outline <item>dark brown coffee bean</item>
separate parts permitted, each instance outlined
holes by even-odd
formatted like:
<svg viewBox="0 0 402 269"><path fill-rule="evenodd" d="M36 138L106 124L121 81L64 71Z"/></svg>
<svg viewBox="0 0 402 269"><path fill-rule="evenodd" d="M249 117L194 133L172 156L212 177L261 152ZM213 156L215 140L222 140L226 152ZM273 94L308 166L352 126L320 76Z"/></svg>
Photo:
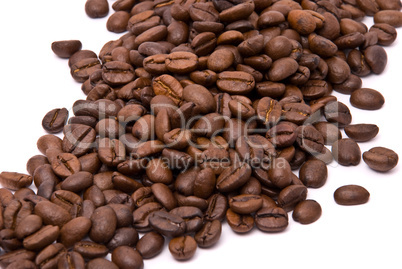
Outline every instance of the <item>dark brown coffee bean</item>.
<svg viewBox="0 0 402 269"><path fill-rule="evenodd" d="M279 232L285 230L288 225L288 216L285 210L279 207L265 207L256 212L255 217L255 221L257 228L265 232Z"/></svg>
<svg viewBox="0 0 402 269"><path fill-rule="evenodd" d="M303 184L308 187L317 188L322 187L325 183L327 179L328 175L328 173L326 165L322 160L316 159L318 160L309 160L304 163L300 168L299 177Z"/></svg>
<svg viewBox="0 0 402 269"><path fill-rule="evenodd" d="M402 15L400 11L398 10L382 10L374 14L374 22L377 23L386 23L394 27L398 27L402 26Z"/></svg>
<svg viewBox="0 0 402 269"><path fill-rule="evenodd" d="M298 125L301 125L309 118L312 113L311 107L305 104L299 103L289 103L282 105L282 114L285 120L294 123Z"/></svg>
<svg viewBox="0 0 402 269"><path fill-rule="evenodd" d="M45 225L52 225L61 227L65 224L71 220L71 216L69 212L62 207L53 203L49 201L42 201L38 203L37 203L34 209L35 214L41 217Z"/></svg>
<svg viewBox="0 0 402 269"><path fill-rule="evenodd" d="M396 29L392 26L388 24L384 23L376 23L371 27L369 31L377 33L378 43L378 45L387 46L393 43L396 39L397 34Z"/></svg>
<svg viewBox="0 0 402 269"><path fill-rule="evenodd" d="M67 223L61 228L59 240L64 246L69 247L73 246L76 243L84 239L87 235L90 230L92 224L90 219L89 219L85 217L78 217L73 219Z"/></svg>
<svg viewBox="0 0 402 269"><path fill-rule="evenodd" d="M17 261L20 262L24 260L28 260L32 261L35 259L36 253L34 252L23 249L19 249L17 250L11 251L7 253L2 254L0 257L0 262L5 265L8 265L12 263Z"/></svg>
<svg viewBox="0 0 402 269"><path fill-rule="evenodd" d="M149 219L150 215L155 212L161 210L163 207L158 203L154 202L150 202L143 205L134 211L133 214L134 221L133 226L140 232L147 232L152 230L149 223Z"/></svg>
<svg viewBox="0 0 402 269"><path fill-rule="evenodd" d="M33 176L34 172L36 169L38 167L44 164L49 164L48 160L47 160L46 156L40 155L37 155L33 156L27 161L26 168L28 172L29 175Z"/></svg>
<svg viewBox="0 0 402 269"><path fill-rule="evenodd" d="M89 269L103 268L108 269L117 269L119 268L117 265L110 261L104 258L94 258L88 262L86 268Z"/></svg>
<svg viewBox="0 0 402 269"><path fill-rule="evenodd" d="M61 154L57 154L55 158L51 161L52 168L55 174L62 178L67 178L67 177L80 171L81 169L81 164L76 156L70 153L59 153Z"/></svg>
<svg viewBox="0 0 402 269"><path fill-rule="evenodd" d="M44 248L49 245L58 238L60 231L59 227L57 226L48 225L41 228L41 229L25 238L23 241L23 245L25 249L36 251L40 250Z"/></svg>
<svg viewBox="0 0 402 269"><path fill-rule="evenodd" d="M78 253L81 254L84 259L93 259L103 257L107 255L109 250L106 246L90 241L89 241L83 240L85 241L81 241L74 244L73 250Z"/></svg>
<svg viewBox="0 0 402 269"><path fill-rule="evenodd" d="M305 200L307 196L308 191L306 187L302 185L290 185L282 190L279 194L277 202L279 206L283 208L284 210L288 212L294 209L295 206L300 202Z"/></svg>
<svg viewBox="0 0 402 269"><path fill-rule="evenodd" d="M370 150L363 153L363 159L366 164L372 169L376 171L385 172L386 172L394 168L397 164L399 159L397 154L392 150L387 148L381 147L375 147L370 149Z"/></svg>
<svg viewBox="0 0 402 269"><path fill-rule="evenodd" d="M129 64L123 62L117 61L112 61L105 63L102 68L102 77L104 81L108 84L112 86L116 86L126 84L134 80L135 76L135 74L132 66Z"/></svg>
<svg viewBox="0 0 402 269"><path fill-rule="evenodd" d="M155 183L159 183L168 184L172 183L173 179L173 175L172 172L169 168L167 163L161 158L157 158L150 160L146 168L146 173L149 179L150 180Z"/></svg>
<svg viewBox="0 0 402 269"><path fill-rule="evenodd" d="M296 141L299 146L305 151L310 153L321 152L324 146L324 139L320 132L311 125L307 125L305 126L299 126L296 130L297 136Z"/></svg>
<svg viewBox="0 0 402 269"><path fill-rule="evenodd" d="M1 245L4 251L9 252L7 251L12 251L18 249L22 247L22 242L16 238L14 231L11 229L3 229L0 231L0 235Z"/></svg>
<svg viewBox="0 0 402 269"><path fill-rule="evenodd" d="M124 161L126 157L125 148L123 144L120 140L116 139L102 138L99 140L98 151L98 155L101 162L107 165L112 167L116 167L119 164Z"/></svg>
<svg viewBox="0 0 402 269"><path fill-rule="evenodd" d="M346 166L352 165L355 166L359 164L361 160L361 153L360 148L357 143L353 140L348 138L344 138L346 139L341 139L332 144L332 153L334 157L335 160L340 164Z"/></svg>
<svg viewBox="0 0 402 269"><path fill-rule="evenodd" d="M246 194L242 194L233 197L229 199L229 205L232 211L239 214L249 214L255 212L261 208L262 204L262 200L260 196L258 195Z"/></svg>
<svg viewBox="0 0 402 269"><path fill-rule="evenodd" d="M313 125L322 135L324 139L324 143L327 145L331 145L333 143L337 140L342 138L342 135L340 131L336 125L330 123L324 122L316 122L318 123L314 123Z"/></svg>
<svg viewBox="0 0 402 269"><path fill-rule="evenodd" d="M72 251L68 251L60 256L57 266L61 269L85 269L85 262L83 258L78 252Z"/></svg>
<svg viewBox="0 0 402 269"><path fill-rule="evenodd" d="M158 211L149 216L149 222L152 228L158 232L166 236L170 237L174 237L182 235L185 232L186 228L186 224L184 220L180 217L167 212L162 211Z"/></svg>
<svg viewBox="0 0 402 269"><path fill-rule="evenodd" d="M65 190L73 192L78 193L85 190L90 187L93 183L93 176L90 172L80 171L68 177L62 182L60 186L62 190Z"/></svg>
<svg viewBox="0 0 402 269"><path fill-rule="evenodd" d="M105 0L87 0L85 4L85 11L88 16L92 18L101 18L106 16L109 12L109 5L107 1Z"/></svg>
<svg viewBox="0 0 402 269"><path fill-rule="evenodd" d="M193 257L195 254L197 248L197 244L193 237L192 237L188 235L184 236L176 237L170 240L169 245L169 250L173 257L177 260L187 260Z"/></svg>
<svg viewBox="0 0 402 269"><path fill-rule="evenodd" d="M6 267L4 268L11 269L35 269L37 268L35 263L29 260L25 260L25 259L23 260L19 260L11 263ZM84 266L83 268L85 268Z"/></svg>
<svg viewBox="0 0 402 269"><path fill-rule="evenodd" d="M201 113L206 114L214 112L216 109L216 104L213 96L209 90L201 85L193 84L194 85L189 85L184 88L183 91L183 99L188 102L193 102L195 105L195 109ZM182 119L184 115L180 115Z"/></svg>
<svg viewBox="0 0 402 269"><path fill-rule="evenodd" d="M117 33L121 33L127 31L127 25L129 18L130 20L130 15L128 12L122 11L117 11L111 15L108 19L106 23L106 26L109 31Z"/></svg>
<svg viewBox="0 0 402 269"><path fill-rule="evenodd" d="M377 135L379 131L379 127L377 125L373 124L353 124L355 125L351 125L345 126L344 130L350 139L351 138L357 142L363 142L368 141L372 139Z"/></svg>
<svg viewBox="0 0 402 269"><path fill-rule="evenodd" d="M15 172L1 172L0 175L0 184L4 187L14 191L19 189L28 187L32 184L33 178L32 176Z"/></svg>
<svg viewBox="0 0 402 269"><path fill-rule="evenodd" d="M350 124L352 120L352 116L348 107L344 104L340 102L336 101L334 102L330 102L324 106L324 115L327 121L333 123L337 123L339 127L343 127Z"/></svg>
<svg viewBox="0 0 402 269"><path fill-rule="evenodd" d="M47 132L52 133L56 133L60 132L63 128L67 120L68 116L68 110L65 108L58 108L50 111L45 115L42 121L42 126Z"/></svg>
<svg viewBox="0 0 402 269"><path fill-rule="evenodd" d="M127 246L134 247L137 243L139 239L138 233L134 228L130 227L123 227L118 229L117 229L113 237L107 244L108 249L113 250L118 247L121 246Z"/></svg>
<svg viewBox="0 0 402 269"><path fill-rule="evenodd" d="M172 192L169 188L169 187L162 183L156 183L151 186L151 188L152 192L157 201L164 207L168 210L171 210L177 206L177 202Z"/></svg>
<svg viewBox="0 0 402 269"><path fill-rule="evenodd" d="M253 90L255 86L255 81L252 75L245 72L239 71L225 71L218 74L218 79L216 83L217 87L224 92L231 94L246 94Z"/></svg>
<svg viewBox="0 0 402 269"><path fill-rule="evenodd" d="M204 214L204 216L205 220L209 221L218 220L223 221L223 220L225 216L228 205L227 199L224 195L220 194L213 194L208 200L208 207Z"/></svg>
<svg viewBox="0 0 402 269"><path fill-rule="evenodd" d="M158 95L164 95L168 97L173 100L176 105L180 104L182 101L183 92L183 88L177 80L173 77L169 75L165 74L158 77L154 78L152 86L155 94Z"/></svg>
<svg viewBox="0 0 402 269"><path fill-rule="evenodd" d="M71 56L82 48L82 44L81 41L77 40L65 40L61 41L55 41L51 44L51 48L52 50L58 57L63 58L67 58L71 57Z"/></svg>
<svg viewBox="0 0 402 269"><path fill-rule="evenodd" d="M385 101L384 98L381 93L373 89L367 88L362 88L353 92L350 97L350 101L352 105L358 108L368 110L374 110L378 109L382 107Z"/></svg>
<svg viewBox="0 0 402 269"><path fill-rule="evenodd" d="M253 229L254 225L254 219L252 215L248 214L240 214L236 213L230 209L229 208L226 212L226 220L232 230L237 233L245 233L249 232Z"/></svg>
<svg viewBox="0 0 402 269"><path fill-rule="evenodd" d="M15 235L18 239L22 239L38 231L42 226L42 221L41 217L32 214L25 217L15 228Z"/></svg>
<svg viewBox="0 0 402 269"><path fill-rule="evenodd" d="M202 248L207 248L211 247L216 244L219 240L221 235L222 229L222 225L220 221L218 220L214 220L210 222L206 222L200 230L195 234L194 238L197 243L198 246Z"/></svg>
<svg viewBox="0 0 402 269"><path fill-rule="evenodd" d="M60 243L56 243L48 246L40 252L38 254L35 259L35 261L36 265L41 267L44 268L56 268L58 263L59 258L67 251L65 247Z"/></svg>
<svg viewBox="0 0 402 269"><path fill-rule="evenodd" d="M273 62L271 67L267 73L269 80L274 81L274 82L283 80L294 74L298 69L299 66L297 62L293 59L289 57L285 57L277 60Z"/></svg>
<svg viewBox="0 0 402 269"><path fill-rule="evenodd" d="M71 65L70 69L70 73L74 80L78 82L83 83L89 78L91 74L99 70L101 70L101 64L98 58L94 57L96 58L84 58Z"/></svg>
<svg viewBox="0 0 402 269"><path fill-rule="evenodd" d="M297 204L292 214L292 218L296 221L302 224L310 224L316 221L320 218L322 211L320 204L314 200L306 200Z"/></svg>
<svg viewBox="0 0 402 269"><path fill-rule="evenodd" d="M158 233L154 232L149 232L144 235L138 242L136 246L137 251L139 252L144 259L148 259L153 257L159 254L163 249L164 244L165 240L163 236Z"/></svg>
<svg viewBox="0 0 402 269"><path fill-rule="evenodd" d="M334 193L334 198L336 202L337 203L341 205L357 205L366 203L369 200L370 194L366 189L358 185L344 185L346 186L339 187Z"/></svg>
<svg viewBox="0 0 402 269"><path fill-rule="evenodd" d="M63 208L72 214L76 208L80 208L82 204L82 198L78 195L73 192L65 190L58 190L53 192L50 198L51 202Z"/></svg>
<svg viewBox="0 0 402 269"><path fill-rule="evenodd" d="M235 190L245 184L250 177L251 175L251 167L246 163L242 163L242 164L229 167L224 170L217 179L217 181L216 188L221 191L224 192L229 192Z"/></svg>
<svg viewBox="0 0 402 269"><path fill-rule="evenodd" d="M288 21L291 27L296 30L299 34L307 35L313 32L316 28L316 22L312 14L305 10L293 10L289 12L288 17Z"/></svg>
<svg viewBox="0 0 402 269"><path fill-rule="evenodd" d="M107 206L103 206L96 209L91 216L91 220L92 224L89 234L90 238L95 242L100 243L105 243L109 241L113 236L117 226L117 219L116 214L113 209Z"/></svg>
<svg viewBox="0 0 402 269"><path fill-rule="evenodd" d="M326 38L322 36L314 34L310 34L308 38L309 47L312 52L324 58L331 57L335 55L338 49L336 45L333 42Z"/></svg>
<svg viewBox="0 0 402 269"><path fill-rule="evenodd" d="M387 64L387 54L384 48L380 46L376 45L374 45L366 48L363 53L364 55L364 59L370 68L372 72L376 74L380 74L384 71Z"/></svg>
<svg viewBox="0 0 402 269"><path fill-rule="evenodd" d="M291 174L292 174L290 166L288 162L283 158L277 158L272 160L271 166L269 170L268 171L268 176L270 180L274 185L275 186L282 189L290 185L292 180L292 178Z"/></svg>
<svg viewBox="0 0 402 269"><path fill-rule="evenodd" d="M192 53L188 52L174 52L170 54L166 57L165 63L166 67L170 72L180 74L185 74L189 73L193 71L197 68L198 62L198 56Z"/></svg>
<svg viewBox="0 0 402 269"><path fill-rule="evenodd" d="M142 269L144 266L143 259L138 251L133 249L132 247L126 246L120 246L113 250L111 257L112 262L116 264L119 268L124 269L132 268L133 269Z"/></svg>

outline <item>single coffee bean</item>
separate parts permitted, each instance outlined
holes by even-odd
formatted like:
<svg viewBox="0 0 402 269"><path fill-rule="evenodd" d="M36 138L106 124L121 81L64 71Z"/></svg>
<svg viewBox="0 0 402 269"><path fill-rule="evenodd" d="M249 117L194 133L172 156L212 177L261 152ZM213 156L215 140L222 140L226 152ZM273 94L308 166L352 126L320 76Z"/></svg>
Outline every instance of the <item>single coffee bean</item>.
<svg viewBox="0 0 402 269"><path fill-rule="evenodd" d="M250 166L246 163L243 163L239 165L236 165L226 168L220 175L217 180L216 188L221 191L224 192L229 192L235 190L243 185L247 182L251 175L252 170Z"/></svg>
<svg viewBox="0 0 402 269"><path fill-rule="evenodd" d="M197 243L198 246L202 248L207 248L211 247L216 244L219 240L221 235L222 229L222 225L220 221L218 220L214 220L210 222L206 222L200 230L195 234L194 238Z"/></svg>
<svg viewBox="0 0 402 269"><path fill-rule="evenodd" d="M34 209L35 214L41 217L45 225L52 225L61 227L72 219L70 213L62 207L53 203L49 201L42 201L38 203L37 203Z"/></svg>
<svg viewBox="0 0 402 269"><path fill-rule="evenodd" d="M337 123L339 127L343 127L350 124L352 120L352 116L349 109L346 105L341 102L337 101L333 101L335 102L330 102L325 105L324 110L324 115L327 121L333 123Z"/></svg>
<svg viewBox="0 0 402 269"><path fill-rule="evenodd" d="M106 16L109 12L109 5L107 1L108 0L87 0L85 4L85 11L88 16L92 18L101 18Z"/></svg>
<svg viewBox="0 0 402 269"><path fill-rule="evenodd" d="M113 250L111 257L112 262L116 264L119 268L124 269L142 269L144 266L143 259L138 251L128 246L120 246Z"/></svg>
<svg viewBox="0 0 402 269"><path fill-rule="evenodd" d="M340 164L344 166L348 166L351 165L355 166L359 164L361 160L361 153L360 148L357 143L353 140L348 138L344 138L346 139L341 139L332 144L332 153L334 157L335 160Z"/></svg>
<svg viewBox="0 0 402 269"><path fill-rule="evenodd" d="M11 269L35 269L37 268L36 264L32 261L24 259L23 260L19 260L11 263L6 267L4 268ZM83 268L85 268L84 266Z"/></svg>
<svg viewBox="0 0 402 269"><path fill-rule="evenodd" d="M15 235L18 239L22 239L38 231L42 226L42 219L40 216L31 214L25 217L15 228Z"/></svg>
<svg viewBox="0 0 402 269"><path fill-rule="evenodd" d="M265 232L279 232L285 230L288 225L288 216L285 210L279 207L264 207L255 213L255 221L257 228Z"/></svg>
<svg viewBox="0 0 402 269"><path fill-rule="evenodd" d="M207 221L212 221L216 220L223 221L223 220L225 216L228 205L227 199L224 195L217 193L218 194L213 194L208 200L208 207L204 214L204 219Z"/></svg>
<svg viewBox="0 0 402 269"><path fill-rule="evenodd" d="M192 237L188 235L184 236L176 237L170 240L169 245L169 250L173 257L177 260L187 260L193 257L195 254L197 248L197 244L193 237Z"/></svg>
<svg viewBox="0 0 402 269"><path fill-rule="evenodd" d="M119 267L115 264L107 259L103 258L94 258L89 261L86 266L86 269L95 269L99 268L112 269L119 269Z"/></svg>
<svg viewBox="0 0 402 269"><path fill-rule="evenodd" d="M302 224L310 224L316 221L320 218L322 211L320 204L314 200L306 200L297 204L292 214L292 218L296 221Z"/></svg>
<svg viewBox="0 0 402 269"><path fill-rule="evenodd" d="M68 251L60 256L57 266L61 269L85 269L85 262L83 258L78 252L72 251Z"/></svg>
<svg viewBox="0 0 402 269"><path fill-rule="evenodd" d="M72 214L73 214L74 210L81 207L82 203L82 199L80 196L73 192L65 190L58 190L53 192L50 198L51 202L60 206Z"/></svg>
<svg viewBox="0 0 402 269"><path fill-rule="evenodd" d="M0 235L1 245L4 251L9 252L7 251L12 251L18 249L22 247L22 245L21 241L17 239L13 230L11 229L3 229L0 231Z"/></svg>
<svg viewBox="0 0 402 269"><path fill-rule="evenodd" d="M350 97L350 101L352 105L358 108L368 110L374 110L378 109L382 107L385 101L384 98L381 93L373 89L367 88L362 88L353 92Z"/></svg>
<svg viewBox="0 0 402 269"><path fill-rule="evenodd" d="M300 147L302 149L307 152L312 153L314 153L321 152L324 146L324 139L320 132L315 128L311 125L308 125L304 126L299 126L296 130L297 135L296 142Z"/></svg>
<svg viewBox="0 0 402 269"><path fill-rule="evenodd" d="M153 202L149 202L136 209L133 213L134 221L133 226L140 232L147 232L151 230L152 230L150 226L149 219L150 215L162 209L163 208L159 203Z"/></svg>
<svg viewBox="0 0 402 269"><path fill-rule="evenodd" d="M43 268L53 268L57 267L58 261L61 256L67 251L65 247L60 243L56 243L48 246L40 252L38 254L35 259L35 262L37 266L41 266Z"/></svg>
<svg viewBox="0 0 402 269"><path fill-rule="evenodd" d="M255 86L255 81L252 75L242 71L224 71L219 74L216 84L219 89L224 92L231 94L246 94L253 90Z"/></svg>
<svg viewBox="0 0 402 269"><path fill-rule="evenodd" d="M231 209L232 210L236 213L241 214L249 214L255 212L261 208L262 204L262 200L260 196L258 195L246 194L242 194L233 197L229 199L229 205Z"/></svg>
<svg viewBox="0 0 402 269"><path fill-rule="evenodd" d="M49 245L58 238L60 231L59 227L57 226L48 225L43 227L38 231L25 238L23 241L23 245L25 249L36 251L40 250Z"/></svg>
<svg viewBox="0 0 402 269"><path fill-rule="evenodd" d="M67 177L80 171L81 169L81 164L76 156L70 153L59 153L61 154L57 154L55 158L51 161L52 168L55 174L62 178L67 178Z"/></svg>
<svg viewBox="0 0 402 269"><path fill-rule="evenodd" d="M357 205L366 203L369 200L370 194L364 187L357 185L344 185L346 186L339 187L334 193L334 198L336 202L337 203L341 205Z"/></svg>
<svg viewBox="0 0 402 269"><path fill-rule="evenodd" d="M391 45L396 39L397 35L396 28L386 23L376 23L371 27L369 31L377 33L378 43L378 45L387 46Z"/></svg>
<svg viewBox="0 0 402 269"><path fill-rule="evenodd" d="M240 214L236 213L229 208L226 212L226 219L229 225L234 232L239 233L245 233L249 232L253 229L254 225L254 219L251 214Z"/></svg>
<svg viewBox="0 0 402 269"><path fill-rule="evenodd" d="M277 202L279 206L283 208L284 210L288 212L294 209L295 206L300 202L305 200L306 199L308 190L307 189L304 185L290 185L282 190L279 194Z"/></svg>
<svg viewBox="0 0 402 269"><path fill-rule="evenodd" d="M128 227L124 227L117 229L113 237L107 244L108 249L113 250L118 247L121 246L127 246L134 247L137 243L139 238L138 233L135 229L136 228Z"/></svg>
<svg viewBox="0 0 402 269"><path fill-rule="evenodd" d="M81 241L74 244L73 250L81 254L84 259L93 259L103 257L107 255L109 251L107 247L101 244L96 243L91 241L89 241L83 240L85 241Z"/></svg>
<svg viewBox="0 0 402 269"><path fill-rule="evenodd" d="M401 27L402 25L402 15L400 11L398 10L381 10L374 15L374 22L377 23L386 23L394 27Z"/></svg>
<svg viewBox="0 0 402 269"><path fill-rule="evenodd" d="M152 232L147 233L142 237L141 237L136 246L137 251L139 252L144 259L148 259L153 257L157 255L163 250L165 239L162 235L156 232L152 231Z"/></svg>
<svg viewBox="0 0 402 269"><path fill-rule="evenodd" d="M58 57L63 58L70 58L71 56L82 48L82 44L81 41L77 40L64 40L62 41L55 41L51 44L51 48L52 50Z"/></svg>
<svg viewBox="0 0 402 269"><path fill-rule="evenodd" d="M87 235L90 230L92 224L90 219L89 219L85 217L78 217L73 219L67 223L61 228L59 240L64 246L69 247L73 246L76 243L84 239Z"/></svg>
<svg viewBox="0 0 402 269"><path fill-rule="evenodd" d="M299 173L299 177L303 184L308 187L317 188L322 187L325 183L327 179L328 173L326 165L322 160L317 159L315 160L309 160L304 163L301 167Z"/></svg>
<svg viewBox="0 0 402 269"><path fill-rule="evenodd" d="M167 70L173 73L180 74L185 74L190 73L196 69L198 64L198 56L193 53L187 52L173 52L166 57L165 63Z"/></svg>
<svg viewBox="0 0 402 269"><path fill-rule="evenodd" d="M106 23L107 30L108 30L115 33L121 33L127 31L127 25L129 18L130 20L130 15L128 12L122 11L117 11L111 15L108 19Z"/></svg>
<svg viewBox="0 0 402 269"><path fill-rule="evenodd" d="M158 232L166 236L173 237L179 236L183 234L185 234L184 233L186 229L186 224L184 220L180 217L167 212L162 211L158 211L149 216L149 222L152 228Z"/></svg>
<svg viewBox="0 0 402 269"><path fill-rule="evenodd" d="M363 153L363 159L366 164L372 169L376 171L385 172L386 172L392 169L397 165L398 161L398 156L393 150L383 147L375 147L371 149L370 150Z"/></svg>
<svg viewBox="0 0 402 269"><path fill-rule="evenodd" d="M90 187L93 183L93 175L89 172L84 171L80 171L68 177L62 182L60 186L62 190L65 190L73 192L78 193L85 190Z"/></svg>
<svg viewBox="0 0 402 269"><path fill-rule="evenodd" d="M368 141L372 139L377 135L379 131L379 127L377 125L373 124L353 124L355 125L351 125L345 126L344 130L350 139L351 138L357 142L363 142Z"/></svg>
<svg viewBox="0 0 402 269"><path fill-rule="evenodd" d="M32 184L33 178L32 176L15 172L1 172L0 175L0 184L4 187L14 191L19 189L28 187Z"/></svg>

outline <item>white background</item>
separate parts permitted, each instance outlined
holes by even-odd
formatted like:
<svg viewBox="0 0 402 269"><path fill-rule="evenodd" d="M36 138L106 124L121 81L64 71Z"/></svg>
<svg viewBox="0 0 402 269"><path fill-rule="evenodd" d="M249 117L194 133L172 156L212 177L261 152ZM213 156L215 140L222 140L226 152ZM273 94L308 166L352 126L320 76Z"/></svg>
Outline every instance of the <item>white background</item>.
<svg viewBox="0 0 402 269"><path fill-rule="evenodd" d="M317 200L321 205L323 210L322 216L316 223L309 225L302 225L293 221L290 214L290 223L285 232L274 234L264 233L256 229L245 235L238 235L231 231L225 222L221 239L217 245L210 249L198 249L196 255L188 262L177 262L171 257L167 248L156 258L145 261L145 268L221 268L341 268L402 268L401 246L402 242L402 219L401 215L402 193L401 164L389 173L383 174L370 170L363 161L356 167L341 167L333 163L329 168L329 176L326 185L319 189L309 189L308 198ZM75 82L70 76L67 61L56 57L51 50L51 43L57 40L78 39L82 41L84 49L89 49L98 53L103 45L108 41L116 39L121 35L110 33L106 30L106 18L93 20L86 16L84 9L85 0L44 0L38 1L26 0L12 1L1 1L0 8L0 32L1 36L0 49L0 171L26 172L25 165L30 157L39 153L36 147L36 140L45 133L41 127L41 121L46 112L54 108L63 107L70 109L75 100L85 98L80 89L81 84ZM363 86L377 89L384 95L386 102L382 109L377 111L364 111L351 107L354 123L376 123L380 128L380 132L374 140L359 144L363 152L377 145L392 148L402 156L400 125L402 92L401 86L402 76L402 42L400 37L392 46L386 48L388 55L388 64L384 73L378 76L374 75L364 78ZM369 202L364 205L347 207L337 205L333 199L333 192L339 187L346 184L358 184L364 186L371 194ZM348 96L334 93L341 101L350 106ZM365 20L368 25L372 25L372 17Z"/></svg>

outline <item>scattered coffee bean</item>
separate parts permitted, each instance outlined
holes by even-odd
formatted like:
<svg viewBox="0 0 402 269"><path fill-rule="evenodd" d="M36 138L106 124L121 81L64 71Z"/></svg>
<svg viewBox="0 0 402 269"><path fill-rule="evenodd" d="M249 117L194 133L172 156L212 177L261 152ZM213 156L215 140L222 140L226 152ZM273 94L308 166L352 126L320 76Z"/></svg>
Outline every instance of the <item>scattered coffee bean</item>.
<svg viewBox="0 0 402 269"><path fill-rule="evenodd" d="M397 164L399 159L397 154L392 150L387 148L381 147L375 147L371 149L370 150L363 153L363 159L364 161L371 169L382 172L386 172L394 168Z"/></svg>
<svg viewBox="0 0 402 269"><path fill-rule="evenodd" d="M366 203L369 200L370 194L366 189L360 186L356 185L346 185L337 189L334 193L334 198L336 202L337 203L341 205L358 205Z"/></svg>
<svg viewBox="0 0 402 269"><path fill-rule="evenodd" d="M296 221L302 224L310 224L316 221L320 218L322 211L320 204L314 200L305 200L296 205L292 214L292 218Z"/></svg>

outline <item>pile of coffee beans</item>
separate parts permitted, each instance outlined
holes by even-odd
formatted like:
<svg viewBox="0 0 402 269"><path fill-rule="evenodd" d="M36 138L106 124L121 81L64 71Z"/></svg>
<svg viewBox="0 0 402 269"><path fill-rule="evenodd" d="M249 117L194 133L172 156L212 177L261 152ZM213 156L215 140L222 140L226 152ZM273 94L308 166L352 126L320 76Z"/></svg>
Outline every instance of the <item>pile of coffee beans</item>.
<svg viewBox="0 0 402 269"><path fill-rule="evenodd" d="M396 27L402 26L401 2L397 0L329 0L314 1L270 0L144 0L116 0L111 7L115 12L107 20L107 30L124 35L105 44L99 53L83 49L80 40L55 41L51 47L55 54L68 60L72 78L81 84L87 100L77 100L72 106L72 112L65 108L56 108L45 114L41 125L48 133L37 140L37 148L42 153L27 160L27 174L3 171L0 176L0 245L4 252L0 257L0 264L6 268L144 268L143 260L158 256L167 241L170 253L176 260L187 260L195 255L197 248L210 248L219 241L224 221L237 233L246 233L256 228L269 233L285 231L289 223L289 212L297 223L308 224L318 221L322 212L320 204L308 198L308 188L321 188L326 182L328 175L327 165L334 160L342 166L357 166L362 160L373 170L386 173L398 164L398 156L393 150L379 146L362 153L357 143L372 140L380 130L374 123L352 124L352 116L348 107L332 95L333 91L350 95L350 105L363 110L379 110L386 101L379 91L363 87L361 77L382 73L387 63L385 47L393 43L397 36ZM347 185L336 189L333 199L340 205L356 205L366 203L371 195L363 186ZM90 18L106 17L110 12L108 0L86 0L85 11ZM367 16L374 16L374 25L369 28L360 21ZM36 194L30 187L32 182L37 189ZM342 128L348 137L342 137Z"/></svg>

